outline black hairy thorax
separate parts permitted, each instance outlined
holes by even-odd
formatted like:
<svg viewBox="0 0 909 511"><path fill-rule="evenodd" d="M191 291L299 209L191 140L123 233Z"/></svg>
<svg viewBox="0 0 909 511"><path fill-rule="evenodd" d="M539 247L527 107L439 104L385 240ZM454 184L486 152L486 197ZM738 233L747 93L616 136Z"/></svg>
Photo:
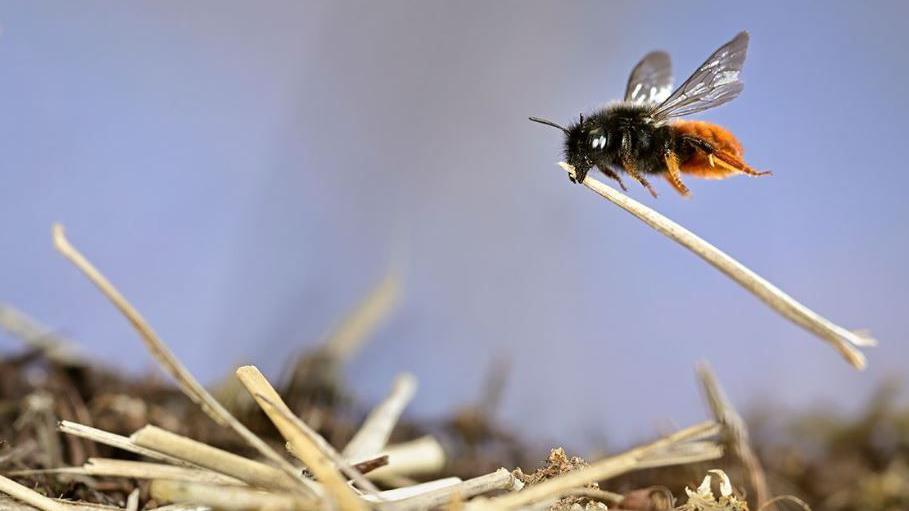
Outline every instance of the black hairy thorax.
<svg viewBox="0 0 909 511"><path fill-rule="evenodd" d="M615 171L622 171L630 165L634 166L637 172L647 174L661 173L665 170L664 155L672 148L673 140L672 131L668 125L657 123L651 116L652 108L647 106L627 103L620 103L606 107L568 128L565 151L567 161L576 167L585 169L595 165L601 169L611 169Z"/></svg>

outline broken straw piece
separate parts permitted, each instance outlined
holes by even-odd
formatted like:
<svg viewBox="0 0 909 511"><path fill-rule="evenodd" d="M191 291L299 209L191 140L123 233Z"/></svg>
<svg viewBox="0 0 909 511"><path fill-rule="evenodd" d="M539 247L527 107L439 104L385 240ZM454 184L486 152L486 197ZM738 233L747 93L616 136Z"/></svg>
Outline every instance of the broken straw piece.
<svg viewBox="0 0 909 511"><path fill-rule="evenodd" d="M406 406L414 396L416 389L416 380L413 375L405 373L400 375L395 379L392 390L385 400L376 407L367 417L363 424L341 453L347 460L362 460L379 454L386 445L394 427L397 423Z"/></svg>

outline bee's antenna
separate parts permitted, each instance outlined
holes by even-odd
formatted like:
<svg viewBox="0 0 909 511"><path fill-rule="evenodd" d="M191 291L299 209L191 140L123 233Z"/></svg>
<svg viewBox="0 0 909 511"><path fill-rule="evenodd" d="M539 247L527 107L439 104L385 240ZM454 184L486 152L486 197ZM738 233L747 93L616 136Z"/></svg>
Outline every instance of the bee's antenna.
<svg viewBox="0 0 909 511"><path fill-rule="evenodd" d="M536 117L529 117L529 120L539 123L557 128L561 130L566 134L568 134L569 130L558 124L552 121Z"/></svg>

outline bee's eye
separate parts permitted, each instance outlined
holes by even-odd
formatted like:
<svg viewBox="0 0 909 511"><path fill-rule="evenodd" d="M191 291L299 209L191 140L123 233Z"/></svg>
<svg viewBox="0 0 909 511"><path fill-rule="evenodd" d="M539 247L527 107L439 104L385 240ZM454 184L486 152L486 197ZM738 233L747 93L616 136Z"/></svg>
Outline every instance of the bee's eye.
<svg viewBox="0 0 909 511"><path fill-rule="evenodd" d="M590 140L590 146L594 149L605 149L606 145L607 139L604 135L598 135L600 136L593 135Z"/></svg>

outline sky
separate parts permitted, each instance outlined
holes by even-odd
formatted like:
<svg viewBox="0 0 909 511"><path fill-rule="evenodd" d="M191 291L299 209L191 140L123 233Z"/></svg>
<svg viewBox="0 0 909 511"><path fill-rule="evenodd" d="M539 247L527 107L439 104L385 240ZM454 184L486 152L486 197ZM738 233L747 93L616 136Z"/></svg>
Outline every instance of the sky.
<svg viewBox="0 0 909 511"><path fill-rule="evenodd" d="M50 225L62 221L71 239L107 274L202 381L214 382L238 363L255 363L275 377L290 356L312 346L396 263L402 268L403 301L346 371L350 382L367 403L381 398L397 372L412 371L421 383L411 413L432 417L481 396L487 372L498 357L511 361L501 419L534 435L583 444L587 438L625 442L706 417L693 372L696 362L708 359L739 408L769 401L793 408L824 407L853 412L883 380L905 377L909 351L905 339L909 282L904 124L909 115L906 16L905 2L854 3L603 2L231 1L0 2L0 301L14 304L125 371L149 371L154 365L132 330L95 289L50 247ZM659 200L632 186L630 193L723 249L813 309L849 328L870 328L882 344L868 353L869 369L857 373L826 344L790 323L691 254L568 179L555 165L562 153L560 132L526 121L533 114L565 123L621 97L630 68L649 50L670 51L678 84L715 49L744 28L752 34L741 97L696 117L726 126L740 138L752 166L775 171L768 179L686 180L694 196L682 200L660 181ZM2 336L0 349L18 349L16 340Z"/></svg>

